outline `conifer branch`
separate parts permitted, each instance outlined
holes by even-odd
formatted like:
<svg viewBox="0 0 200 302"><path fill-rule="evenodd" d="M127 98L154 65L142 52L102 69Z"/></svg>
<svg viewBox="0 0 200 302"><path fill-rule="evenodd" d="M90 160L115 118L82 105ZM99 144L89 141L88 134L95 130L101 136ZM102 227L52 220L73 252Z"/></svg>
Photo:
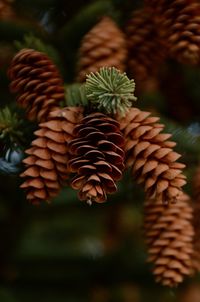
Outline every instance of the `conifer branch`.
<svg viewBox="0 0 200 302"><path fill-rule="evenodd" d="M81 106L86 107L88 104L88 100L86 96L85 86L86 85L82 84L75 83L70 85L65 86L65 99L63 103L62 102L63 107L68 106L76 107L77 106Z"/></svg>
<svg viewBox="0 0 200 302"><path fill-rule="evenodd" d="M22 138L23 134L21 130L19 130L20 125L22 124L22 120L19 119L18 115L14 112L13 112L7 107L6 107L0 110L0 140L9 140L10 142L14 142L20 140L18 139Z"/></svg>
<svg viewBox="0 0 200 302"><path fill-rule="evenodd" d="M14 44L17 50L19 51L25 48L33 49L46 54L50 57L57 66L61 67L61 64L58 52L57 51L53 46L47 43L46 43L39 38L34 35L29 33L29 34L24 35L24 37L22 41L14 41Z"/></svg>

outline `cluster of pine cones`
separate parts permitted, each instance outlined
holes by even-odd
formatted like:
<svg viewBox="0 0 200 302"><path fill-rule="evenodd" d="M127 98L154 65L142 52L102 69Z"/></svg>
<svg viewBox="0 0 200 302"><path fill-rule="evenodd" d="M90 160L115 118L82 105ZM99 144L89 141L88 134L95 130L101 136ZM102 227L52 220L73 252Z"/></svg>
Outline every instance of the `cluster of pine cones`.
<svg viewBox="0 0 200 302"><path fill-rule="evenodd" d="M79 53L79 60L77 68L77 75L76 80L81 82L85 80L85 74L96 71L103 66L114 66L119 69L127 72L129 76L134 78L138 87L142 89L142 85L146 80L155 78L159 71L160 67L167 57L172 58L184 64L200 65L200 21L199 17L200 11L200 3L196 0L144 0L144 7L134 11L122 31L110 17L104 17L83 37Z"/></svg>
<svg viewBox="0 0 200 302"><path fill-rule="evenodd" d="M185 165L177 161L181 155L172 150L177 144L170 140L171 134L162 133L164 125L159 123L159 118L153 117L149 113L134 107L129 108L125 116L118 114L109 115L90 108L90 113L83 107L69 107L61 108L59 104L64 98L64 88L62 79L55 65L47 55L31 49L23 49L14 56L7 74L11 80L10 88L12 92L17 93L17 104L25 109L27 118L32 121L38 121L39 127L30 148L26 151L27 156L23 161L25 169L21 176L24 180L21 186L26 192L27 200L34 204L39 204L44 201L49 201L58 194L62 186L69 185L78 192L78 198L90 204L94 202L103 203L109 194L117 191L117 182L121 179L125 168L130 168L133 179L138 183L142 184L146 193L144 229L149 255L149 260L154 266L153 270L157 281L169 286L175 286L182 281L185 275L189 275L199 269L199 245L195 243L196 249L196 254L193 248L194 239L193 220L193 212L190 199L182 190L182 186L187 182L182 172Z"/></svg>
<svg viewBox="0 0 200 302"><path fill-rule="evenodd" d="M47 55L31 49L23 49L13 58L8 74L11 81L10 88L12 92L17 93L17 104L26 110L26 115L29 120L39 122L39 130L35 131L36 138L26 152L29 156L24 161L27 168L21 176L26 179L22 186L27 190L27 199L34 203L38 203L42 200L49 200L57 194L59 189L66 181L71 173L76 173L71 182L71 186L79 191L79 196L81 200L101 202L105 201L107 193L112 193L116 191L116 181L121 179L124 169L130 167L133 175L137 182L143 184L147 199L157 199L167 204L176 201L182 193L181 187L186 183L185 176L181 173L185 165L177 161L181 155L172 150L176 144L169 140L171 134L161 133L164 128L163 124L158 123L159 118L150 116L150 112L145 112L133 107L129 108L125 116L121 116L119 113L112 116L94 110L88 113L86 109L81 107L73 107L59 108L59 102L64 99L64 88L62 79L56 67Z"/></svg>
<svg viewBox="0 0 200 302"><path fill-rule="evenodd" d="M149 113L134 107L129 108L125 116L118 114L109 115L102 112L97 112L96 108L70 107L61 108L60 103L64 98L64 90L63 81L56 67L47 55L31 49L22 49L13 59L9 68L8 75L11 81L10 91L17 94L17 103L26 111L26 115L29 120L38 122L39 127L35 134L35 138L26 152L27 156L23 161L25 169L21 176L24 180L21 187L25 189L27 199L34 204L39 204L44 201L49 201L58 194L62 186L68 185L77 190L79 199L90 203L95 202L101 203L107 200L107 195L117 191L117 182L122 178L124 169L130 168L132 177L137 183L142 184L146 195L144 209L144 232L149 256L147 260L153 264L153 272L157 282L172 287L182 282L184 277L200 270L200 251L198 223L197 214L200 208L196 205L194 217L190 197L182 191L182 186L187 182L183 173L184 165L178 161L181 155L174 151L176 143L170 140L171 134L162 133L164 125L159 123L159 118L153 117ZM150 1L146 0L144 8L134 12L131 19L127 25L125 35L110 17L104 17L83 39L79 54L77 70L77 81L83 82L89 72L97 72L100 67L115 67L122 71L127 70L138 82L146 79L151 73L156 71L167 54L181 62L198 65L200 60L199 56L200 38L198 30L200 4L192 0L158 0Z"/></svg>

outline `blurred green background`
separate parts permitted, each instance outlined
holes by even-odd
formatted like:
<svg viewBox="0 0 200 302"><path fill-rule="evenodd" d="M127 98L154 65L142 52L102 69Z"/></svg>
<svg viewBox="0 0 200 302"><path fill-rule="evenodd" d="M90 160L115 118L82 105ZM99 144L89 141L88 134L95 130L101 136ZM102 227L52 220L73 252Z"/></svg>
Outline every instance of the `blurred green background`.
<svg viewBox="0 0 200 302"><path fill-rule="evenodd" d="M0 175L0 302L39 302L43 301L54 302L152 302L200 302L200 281L199 276L187 280L177 289L172 290L155 284L149 265L145 263L146 255L142 232L143 208L144 195L142 189L134 184L127 171L116 195L109 197L105 204L94 204L90 206L78 200L75 192L67 188L50 204L43 204L37 207L27 203L22 191L19 189L20 181L16 175ZM16 1L0 0L0 99L2 108L6 105L15 106L14 96L9 93L9 83L6 72L11 59L18 49L25 47L32 47L49 54L59 68L66 83L73 83L76 67L77 53L82 36L105 14L112 16L121 27L125 26L131 12L142 5L142 1L116 0L73 1L49 0L14 0ZM166 125L166 130L174 134L173 138L178 142L177 150L183 154L183 160L187 165L186 175L191 179L194 169L200 160L200 126L199 122L200 112L200 70L194 67L182 66L174 61L168 60L162 68L161 77L137 95L139 109L154 111ZM13 146L0 144L1 157L8 151L12 151ZM26 136L31 140L33 132L28 128ZM191 187L187 184L186 191L191 193Z"/></svg>

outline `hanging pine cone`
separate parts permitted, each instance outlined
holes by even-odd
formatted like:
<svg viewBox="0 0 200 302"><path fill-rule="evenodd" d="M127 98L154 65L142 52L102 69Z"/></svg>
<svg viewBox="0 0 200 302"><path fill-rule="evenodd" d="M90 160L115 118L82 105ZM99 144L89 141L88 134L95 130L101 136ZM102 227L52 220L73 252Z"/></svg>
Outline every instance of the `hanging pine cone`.
<svg viewBox="0 0 200 302"><path fill-rule="evenodd" d="M193 223L195 232L194 241L194 253L192 258L193 266L194 273L200 272L200 167L198 167L193 177L193 187L194 205L193 203L194 209L194 218Z"/></svg>
<svg viewBox="0 0 200 302"><path fill-rule="evenodd" d="M27 198L32 204L37 204L43 201L48 201L57 195L63 183L69 176L68 162L69 158L68 148L68 144L73 137L73 132L75 125L82 119L81 109L79 108L68 107L63 109L58 109L51 112L49 116L49 120L43 123L39 124L40 129L35 132L36 138L32 143L30 149L26 150L28 157L22 161L26 165L26 169L20 176L26 179L20 187L25 189L27 193Z"/></svg>
<svg viewBox="0 0 200 302"><path fill-rule="evenodd" d="M69 150L71 154L72 158L69 163L70 170L76 174L71 183L73 189L79 190L79 196L80 200L86 200L89 204L93 201L102 202L106 200L106 193L114 193L117 189L115 182L121 178L124 167L124 152L123 150L124 140L119 129L119 123L113 119L101 113L92 113L83 119L80 124L75 127L74 132L75 139L72 140L69 145Z"/></svg>
<svg viewBox="0 0 200 302"><path fill-rule="evenodd" d="M117 117L120 124L120 128L125 138L126 168L131 167L133 177L136 179L137 183L144 184L145 191L147 195L147 199L157 198L162 200L165 203L175 201L181 192L181 188L186 182L185 177L182 173L182 169L186 166L184 164L176 162L180 155L172 150L176 143L168 140L171 136L171 134L160 133L165 126L156 122L160 119L156 117L151 117L149 112L140 111L138 108L131 108L124 118Z"/></svg>
<svg viewBox="0 0 200 302"><path fill-rule="evenodd" d="M150 6L154 9L155 19L158 28L159 28L162 39L166 41L168 45L169 53L172 57L177 59L181 63L196 65L200 63L200 17L199 19L200 11L200 4L195 0L146 0L146 4Z"/></svg>
<svg viewBox="0 0 200 302"><path fill-rule="evenodd" d="M41 122L46 120L50 112L58 106L60 101L64 99L64 91L63 82L57 68L51 60L47 55L32 49L21 49L13 59L9 68L8 75L11 81L10 88L11 92L18 94L17 101L20 106L26 110L27 114L27 118L30 120L37 120Z"/></svg>
<svg viewBox="0 0 200 302"><path fill-rule="evenodd" d="M125 62L127 54L125 38L124 35L111 18L107 17L103 17L100 22L89 31L83 38L79 52L79 57L77 69L77 82L82 82L86 79L86 74L98 71L100 67L108 66L112 66L124 72L125 66Z"/></svg>
<svg viewBox="0 0 200 302"><path fill-rule="evenodd" d="M147 8L134 11L131 18L126 26L127 42L128 52L128 71L131 77L135 79L136 83L140 85L140 82L145 80L150 77L156 75L159 69L162 62L163 62L166 55L165 50L165 44L158 36L157 30L152 21L154 11Z"/></svg>
<svg viewBox="0 0 200 302"><path fill-rule="evenodd" d="M192 242L194 233L192 223L192 208L190 203L190 199L186 194L182 193L177 203L165 205L159 200L148 200L145 202L144 217L144 230L148 252L148 262L153 263L153 273L155 276L156 282L162 283L164 285L172 287L177 285L183 281L184 277L191 274L191 258L193 253Z"/></svg>

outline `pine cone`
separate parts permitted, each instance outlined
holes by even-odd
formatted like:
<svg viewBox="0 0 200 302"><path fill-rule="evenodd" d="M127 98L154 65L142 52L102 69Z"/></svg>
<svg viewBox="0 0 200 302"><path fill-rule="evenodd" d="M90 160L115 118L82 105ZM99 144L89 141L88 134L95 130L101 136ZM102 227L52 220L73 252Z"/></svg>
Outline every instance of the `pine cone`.
<svg viewBox="0 0 200 302"><path fill-rule="evenodd" d="M160 31L160 35L162 39L166 41L168 45L170 55L175 58L180 62L185 64L189 64L196 65L200 63L200 17L199 19L200 11L200 3L194 0L146 0L146 4L150 6L154 9L155 16L155 21Z"/></svg>
<svg viewBox="0 0 200 302"><path fill-rule="evenodd" d="M172 149L177 143L168 140L171 136L171 134L160 133L165 126L156 122L160 119L156 117L151 117L149 112L140 111L138 108L131 108L130 110L124 118L117 117L120 124L120 129L124 135L125 139L126 167L131 167L132 173L138 184L143 183L147 195L147 199L152 199L156 198L161 199L165 203L175 201L178 196L181 192L181 188L186 182L185 177L182 173L182 169L186 166L183 164L175 161L181 156Z"/></svg>
<svg viewBox="0 0 200 302"><path fill-rule="evenodd" d="M193 266L194 273L200 272L200 167L198 167L193 177L193 187L194 205L193 203L194 211L194 218L193 223L195 232L194 241L194 254L192 258Z"/></svg>
<svg viewBox="0 0 200 302"><path fill-rule="evenodd" d="M153 263L153 273L155 276L156 282L160 282L164 285L172 287L177 285L183 281L184 276L191 274L191 257L193 253L192 242L194 233L192 223L192 208L190 202L190 198L186 194L182 193L177 203L165 205L160 200L148 200L145 202L144 217L144 230L148 252L148 262Z"/></svg>
<svg viewBox="0 0 200 302"><path fill-rule="evenodd" d="M13 18L14 16L15 18L15 13L12 7L13 0L0 0L0 20L8 20Z"/></svg>
<svg viewBox="0 0 200 302"><path fill-rule="evenodd" d="M80 108L70 107L65 108L52 111L49 116L49 120L43 123L39 124L40 129L35 132L36 138L32 143L31 148L25 151L29 156L25 159L23 161L27 169L20 175L26 179L20 187L26 189L27 193L27 198L32 204L37 204L45 200L48 201L57 195L63 183L69 177L68 162L69 158L68 145L73 136L73 131L76 123L78 123L82 116Z"/></svg>
<svg viewBox="0 0 200 302"><path fill-rule="evenodd" d="M90 204L92 201L101 202L106 201L106 193L114 193L117 189L115 182L121 178L124 167L124 152L123 150L124 140L120 131L118 122L111 118L101 113L93 113L82 119L80 124L75 127L74 132L75 139L70 142L69 147L72 157L69 163L69 166L72 172L77 173L71 183L73 189L79 190L79 196L80 200L87 200Z"/></svg>
<svg viewBox="0 0 200 302"><path fill-rule="evenodd" d="M87 33L82 40L81 46L79 52L79 59L77 69L77 82L82 82L86 79L86 74L98 71L100 67L115 67L123 72L125 68L125 63L127 52L126 47L125 36L110 17L103 17L102 20Z"/></svg>
<svg viewBox="0 0 200 302"><path fill-rule="evenodd" d="M161 64L164 60L166 55L165 50L165 45L159 37L156 28L153 23L152 20L154 12L147 8L134 11L126 27L127 40L128 54L128 71L130 76L134 78L137 84L140 84L140 82L145 80L151 76L156 75Z"/></svg>
<svg viewBox="0 0 200 302"><path fill-rule="evenodd" d="M36 119L40 122L47 120L49 114L54 108L59 106L59 102L64 99L64 91L63 82L57 68L46 54L30 49L24 49L19 51L12 61L8 73L8 75L11 81L10 88L11 92L18 94L17 102L22 108L26 109L27 115L28 120L36 120Z"/></svg>

